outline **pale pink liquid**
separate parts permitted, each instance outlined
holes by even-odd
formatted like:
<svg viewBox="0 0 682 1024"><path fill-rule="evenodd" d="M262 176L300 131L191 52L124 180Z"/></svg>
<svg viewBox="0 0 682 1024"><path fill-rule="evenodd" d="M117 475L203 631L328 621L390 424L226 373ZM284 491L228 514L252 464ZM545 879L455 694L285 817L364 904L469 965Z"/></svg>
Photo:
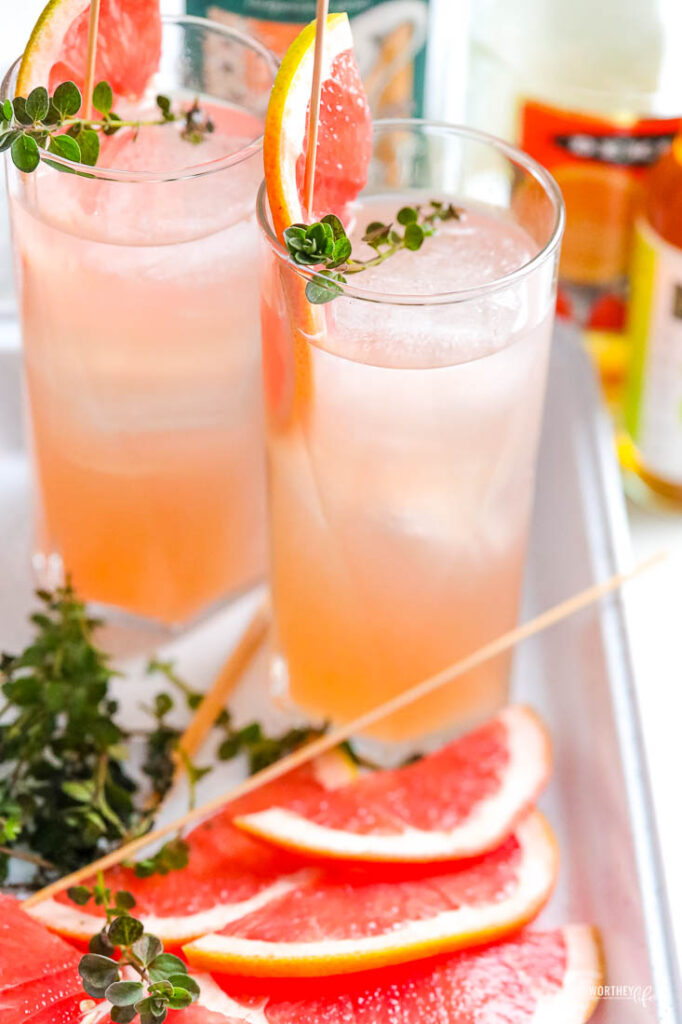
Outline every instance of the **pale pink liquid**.
<svg viewBox="0 0 682 1024"><path fill-rule="evenodd" d="M275 670L286 675L291 699L309 712L338 721L349 720L452 663L510 628L517 619L552 318L552 266L514 286L467 303L416 307L338 299L323 308L324 327L315 344L308 344L309 380L290 423L270 406L269 449L273 587L278 651ZM379 292L430 294L481 285L522 266L538 249L522 228L487 211L470 209L463 223L445 226L416 253L400 253L379 268L353 278L353 284ZM509 662L498 658L375 728L378 736L392 740L421 735L479 719L499 707L506 700ZM286 308L274 274L266 287L263 318L265 363L287 351ZM393 219L401 197L363 202L357 212L358 224ZM270 396L287 392L272 386Z"/></svg>
<svg viewBox="0 0 682 1024"><path fill-rule="evenodd" d="M85 180L43 168L12 203L13 232L19 264L25 360L37 484L37 563L44 577L68 571L82 597L167 623L182 623L229 593L257 580L264 571L264 500L257 279L257 234L252 211L262 162L258 153L241 164L197 181L128 183ZM136 170L163 170L191 161L215 159L260 133L261 125L250 116L222 111L217 134L197 149L166 128L144 129L136 141L122 133L112 138L100 164Z"/></svg>

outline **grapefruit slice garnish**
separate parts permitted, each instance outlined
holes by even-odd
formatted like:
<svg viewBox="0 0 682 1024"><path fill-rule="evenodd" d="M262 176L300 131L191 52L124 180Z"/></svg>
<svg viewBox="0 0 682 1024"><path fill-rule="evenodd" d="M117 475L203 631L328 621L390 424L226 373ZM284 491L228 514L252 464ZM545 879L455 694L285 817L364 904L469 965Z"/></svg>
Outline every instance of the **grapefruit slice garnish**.
<svg viewBox="0 0 682 1024"><path fill-rule="evenodd" d="M151 77L158 67L161 53L161 24L159 0L101 0L96 65L95 82L107 79L116 96L137 98L142 95ZM81 88L84 83L90 0L50 0L37 21L25 49L18 76L16 90L18 95L27 95L35 87L41 85L51 90L63 81L72 80Z"/></svg>
<svg viewBox="0 0 682 1024"><path fill-rule="evenodd" d="M533 812L499 848L473 860L400 869L392 872L384 867L352 873L327 870L215 934L206 935L183 949L190 964L199 969L255 976L321 976L350 973L394 965L489 942L519 929L537 915L551 893L558 869L558 848L547 822L538 814Z"/></svg>
<svg viewBox="0 0 682 1024"><path fill-rule="evenodd" d="M339 13L327 17L313 203L318 214L341 213L365 186L372 145L370 108L352 50L352 37L347 14ZM263 154L266 187L274 230L281 242L285 228L307 219L302 196L313 68L316 25L314 21L300 32L285 54L272 90L265 119ZM308 344L324 337L324 315L321 309L310 304L305 297L305 282L286 268L272 276L271 288L282 288L287 308L285 313L292 332L268 331L264 338L264 370L269 414L281 426L287 426L300 410L307 408L312 390L312 376ZM289 353L279 351L284 341L294 350Z"/></svg>
<svg viewBox="0 0 682 1024"><path fill-rule="evenodd" d="M197 1003L183 1011L182 1024L321 1024L379 1024L398 1020L402 1024L489 1024L505 1022L516 1024L585 1024L597 1004L599 987L603 980L602 958L596 930L586 925L572 925L551 931L524 931L516 939L382 971L344 977L342 986L337 978L312 980L270 979L259 988L241 989L238 978L224 978L220 984L208 974L193 973L202 990Z"/></svg>
<svg viewBox="0 0 682 1024"><path fill-rule="evenodd" d="M174 948L208 932L219 930L230 922L256 910L308 879L299 859L255 841L234 827L232 815L268 806L273 800L282 801L320 794L353 778L356 770L346 755L334 752L282 779L265 786L229 805L186 835L190 861L185 869L139 879L131 868L117 867L106 873L107 884L114 891L121 889L131 892L136 900L136 916L143 920L148 931L158 936L167 948ZM91 903L79 908L63 893L32 906L29 913L53 931L80 943L86 943L103 925L102 913Z"/></svg>
<svg viewBox="0 0 682 1024"><path fill-rule="evenodd" d="M373 772L321 798L317 795L234 818L237 826L270 843L314 857L363 861L425 862L476 856L499 845L536 800L549 775L551 760L549 738L543 725L530 709L513 705L487 723L413 765L392 771Z"/></svg>

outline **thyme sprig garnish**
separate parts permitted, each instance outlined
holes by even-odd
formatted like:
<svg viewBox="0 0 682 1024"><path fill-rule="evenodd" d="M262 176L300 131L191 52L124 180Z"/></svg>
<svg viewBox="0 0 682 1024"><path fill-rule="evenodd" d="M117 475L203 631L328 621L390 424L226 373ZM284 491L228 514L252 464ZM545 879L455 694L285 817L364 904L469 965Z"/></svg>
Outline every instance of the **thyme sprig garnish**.
<svg viewBox="0 0 682 1024"><path fill-rule="evenodd" d="M353 259L351 242L340 219L333 213L310 225L296 223L284 230L284 238L288 253L294 262L302 266L322 267L306 285L307 300L315 305L327 303L342 293L341 285L347 281L347 277L377 266L401 250L418 251L426 238L434 234L438 223L461 218L462 211L451 203L430 200L426 205L404 206L398 210L395 224L373 221L367 225L361 240L374 250L377 255L365 260Z"/></svg>
<svg viewBox="0 0 682 1024"><path fill-rule="evenodd" d="M159 117L147 119L124 119L113 110L113 92L109 82L101 81L93 88L92 105L100 117L88 118L78 116L82 106L82 94L74 82L66 81L57 86L51 96L43 86L35 87L27 97L18 96L0 103L0 152L9 150L12 161L19 170L28 173L35 171L41 160L61 171L72 170L44 155L50 153L75 163L96 166L100 151L100 135L112 135L127 126L137 131L143 126L162 125L177 121L182 121L181 136L191 143L197 143L214 130L213 122L200 108L197 100L184 112L174 112L170 99L164 95L156 96Z"/></svg>
<svg viewBox="0 0 682 1024"><path fill-rule="evenodd" d="M169 1009L184 1009L198 999L200 992L199 984L189 974L186 966L180 958L165 952L160 938L146 932L143 923L131 914L136 904L135 897L124 889L113 893L105 884L104 876L100 873L95 887L77 886L66 890L69 896L78 906L84 906L91 900L105 911L106 924L89 942L89 953L82 957L78 969L86 993L94 999L105 999L111 1005L110 1020L116 1024L129 1024L139 1016L140 1024L163 1024ZM80 1005L87 1016L87 1006Z"/></svg>

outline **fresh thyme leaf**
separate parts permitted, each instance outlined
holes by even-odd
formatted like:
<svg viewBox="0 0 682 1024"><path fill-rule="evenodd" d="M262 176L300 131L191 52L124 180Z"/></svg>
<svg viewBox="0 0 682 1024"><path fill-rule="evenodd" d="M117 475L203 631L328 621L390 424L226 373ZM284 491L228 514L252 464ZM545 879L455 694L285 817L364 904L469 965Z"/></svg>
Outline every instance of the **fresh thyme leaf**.
<svg viewBox="0 0 682 1024"><path fill-rule="evenodd" d="M42 86L33 89L28 97L17 96L11 101L5 100L0 108L0 150L10 149L12 159L19 170L29 173L37 168L40 158L40 149L47 147L48 151L71 161L95 167L100 151L98 134L112 135L125 126L133 128L135 133L144 125L162 125L176 120L178 115L173 112L170 99L164 96L156 97L160 117L146 120L125 120L113 111L113 90L108 82L102 81L95 86L92 97L94 107L101 117L87 119L78 117L82 104L82 96L75 83L68 81L59 84L52 95ZM184 114L184 127L181 135L192 143L200 143L214 128L213 123L196 100ZM59 170L85 174L62 166L57 161L46 159L48 165Z"/></svg>
<svg viewBox="0 0 682 1024"><path fill-rule="evenodd" d="M377 255L367 260L352 259L352 245L339 218L333 214L328 214L319 221L309 225L296 223L284 230L284 240L289 256L297 265L319 268L307 282L305 291L308 301L313 304L327 303L343 293L342 285L346 282L346 275L358 273L380 264L399 250L415 251L420 249L425 239L434 234L438 222L461 218L461 211L451 203L446 204L432 199L425 210L421 205L403 207L396 213L396 222L405 229L402 233L390 223L371 221L365 229L362 239Z"/></svg>
<svg viewBox="0 0 682 1024"><path fill-rule="evenodd" d="M101 81L94 86L92 97L93 106L105 117L110 113L113 105L113 92L111 87L107 81Z"/></svg>
<svg viewBox="0 0 682 1024"><path fill-rule="evenodd" d="M200 993L199 985L187 972L187 967L178 957L164 952L162 940L144 931L144 924L123 908L135 906L131 893L120 891L113 896L105 886L101 872L90 894L104 908L106 921L100 933L91 940L89 953L81 958L78 969L86 993L94 998L106 1000L110 1007L110 1020L119 1024L129 1024L139 1016L140 1024L164 1020L169 1009L181 1010L196 1002ZM138 978L132 980L121 973L125 967L134 971ZM82 904L82 894L77 901Z"/></svg>

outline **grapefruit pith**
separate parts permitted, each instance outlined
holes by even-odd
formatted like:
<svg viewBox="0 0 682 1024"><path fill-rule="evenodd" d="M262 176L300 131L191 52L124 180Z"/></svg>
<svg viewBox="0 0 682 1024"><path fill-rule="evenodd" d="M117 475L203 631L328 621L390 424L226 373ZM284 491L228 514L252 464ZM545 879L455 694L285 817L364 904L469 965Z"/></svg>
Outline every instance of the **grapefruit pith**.
<svg viewBox="0 0 682 1024"><path fill-rule="evenodd" d="M101 0L95 74L95 82L107 79L117 97L139 97L144 91L152 75L158 68L161 50L161 24L159 0ZM17 80L17 95L27 95L35 86L45 86L51 90L64 81L72 80L82 87L85 75L90 0L50 0L38 19L25 49Z"/></svg>
<svg viewBox="0 0 682 1024"><path fill-rule="evenodd" d="M318 858L364 861L426 862L476 856L499 845L534 803L549 775L551 756L548 735L536 715L526 708L513 705L479 728L412 765L392 771L379 771L358 779L330 794L312 796L235 818L235 825L268 842Z"/></svg>
<svg viewBox="0 0 682 1024"><path fill-rule="evenodd" d="M232 825L233 814L269 806L273 800L286 802L290 799L318 794L353 777L356 771L345 754L333 753L230 804L188 834L189 860L187 867L163 876L137 878L131 868L117 866L106 874L107 885L114 891L123 889L133 893L137 903L135 911L150 932L158 936L167 948L174 948L208 932L213 931L278 897L304 880L299 859L253 840ZM51 929L72 940L84 943L103 926L102 912L91 903L79 908L63 893L32 906L29 913Z"/></svg>
<svg viewBox="0 0 682 1024"><path fill-rule="evenodd" d="M325 872L224 928L220 934L206 935L183 949L191 965L201 969L255 976L323 976L374 969L479 945L518 930L538 913L550 895L558 867L558 850L548 825L539 814L531 814L498 849L473 860L444 865L372 869L352 872L335 870Z"/></svg>

